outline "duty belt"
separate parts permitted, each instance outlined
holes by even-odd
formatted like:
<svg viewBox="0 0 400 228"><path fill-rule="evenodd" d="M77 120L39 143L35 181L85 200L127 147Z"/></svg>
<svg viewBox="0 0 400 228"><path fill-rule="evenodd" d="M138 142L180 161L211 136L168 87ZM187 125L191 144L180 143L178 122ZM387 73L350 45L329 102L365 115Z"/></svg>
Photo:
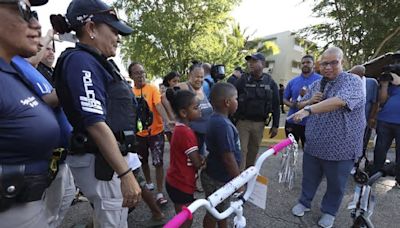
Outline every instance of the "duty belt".
<svg viewBox="0 0 400 228"><path fill-rule="evenodd" d="M17 203L25 203L35 201L42 199L43 194L47 187L50 185L51 181L47 173L38 175L25 175L25 165L21 165L0 165L0 213L8 209Z"/></svg>

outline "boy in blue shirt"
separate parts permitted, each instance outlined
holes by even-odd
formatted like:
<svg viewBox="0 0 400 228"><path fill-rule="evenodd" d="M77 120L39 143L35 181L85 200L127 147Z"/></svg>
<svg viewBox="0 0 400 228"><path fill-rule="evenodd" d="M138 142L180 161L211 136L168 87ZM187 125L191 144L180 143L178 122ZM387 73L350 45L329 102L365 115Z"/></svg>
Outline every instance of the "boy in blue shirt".
<svg viewBox="0 0 400 228"><path fill-rule="evenodd" d="M228 83L216 83L213 88L210 95L212 105L215 111L213 115L211 116L208 124L208 128L206 136L206 143L209 153L207 160L207 166L201 175L201 180L206 196L207 197L220 188L232 179L240 174L241 153L240 148L240 142L238 132L236 128L228 118L229 115L235 113L238 105L237 98L237 91L235 87ZM203 227L215 227L216 223L218 223L218 227L227 227L227 219L216 221L211 214L207 213L204 218L203 223ZM224 210L229 206L229 202L225 201L217 206L217 208L220 212Z"/></svg>

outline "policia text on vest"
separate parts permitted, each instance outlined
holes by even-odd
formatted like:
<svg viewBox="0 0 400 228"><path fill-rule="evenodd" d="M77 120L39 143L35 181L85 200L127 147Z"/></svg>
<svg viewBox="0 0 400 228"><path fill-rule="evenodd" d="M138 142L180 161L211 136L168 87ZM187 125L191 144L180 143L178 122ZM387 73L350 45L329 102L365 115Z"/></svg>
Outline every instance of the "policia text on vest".
<svg viewBox="0 0 400 228"><path fill-rule="evenodd" d="M124 79L115 65L112 61L106 59L85 45L77 43L76 48L67 49L60 57L55 68L56 87L58 96L65 99L71 99L69 89L62 76L62 71L65 60L68 56L77 51L85 51L91 54L107 71L113 78L112 82L108 83L106 89L107 96L106 119L107 124L113 132L117 140L122 155L124 156L133 151L135 143L135 135L137 123L137 103L130 86ZM74 155L78 154L91 153L95 154L95 177L99 180L108 181L112 179L114 171L104 158L87 132L83 127L82 121L78 113L73 110L69 110L65 109L70 122L74 129L71 139L71 146L70 153Z"/></svg>

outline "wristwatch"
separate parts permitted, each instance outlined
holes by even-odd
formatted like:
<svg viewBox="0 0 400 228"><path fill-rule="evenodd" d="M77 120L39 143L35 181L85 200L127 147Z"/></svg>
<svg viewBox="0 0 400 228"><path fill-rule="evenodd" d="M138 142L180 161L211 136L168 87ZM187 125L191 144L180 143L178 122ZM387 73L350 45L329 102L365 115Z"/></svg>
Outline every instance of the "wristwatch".
<svg viewBox="0 0 400 228"><path fill-rule="evenodd" d="M308 105L303 108L303 109L309 113L310 116L312 114L311 107L312 106Z"/></svg>

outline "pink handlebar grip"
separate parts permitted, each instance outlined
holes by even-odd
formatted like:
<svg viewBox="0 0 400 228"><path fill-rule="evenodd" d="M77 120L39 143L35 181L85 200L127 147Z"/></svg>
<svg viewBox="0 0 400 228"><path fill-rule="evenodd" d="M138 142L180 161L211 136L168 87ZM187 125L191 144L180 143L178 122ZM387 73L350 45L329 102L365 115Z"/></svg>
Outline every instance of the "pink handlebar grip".
<svg viewBox="0 0 400 228"><path fill-rule="evenodd" d="M272 145L272 149L274 149L274 155L277 155L277 153L289 145L293 143L291 139L289 138L288 138L273 146Z"/></svg>
<svg viewBox="0 0 400 228"><path fill-rule="evenodd" d="M191 219L192 219L192 213L188 208L184 207L182 207L182 211L171 219L164 227L165 228L179 228L186 220Z"/></svg>

